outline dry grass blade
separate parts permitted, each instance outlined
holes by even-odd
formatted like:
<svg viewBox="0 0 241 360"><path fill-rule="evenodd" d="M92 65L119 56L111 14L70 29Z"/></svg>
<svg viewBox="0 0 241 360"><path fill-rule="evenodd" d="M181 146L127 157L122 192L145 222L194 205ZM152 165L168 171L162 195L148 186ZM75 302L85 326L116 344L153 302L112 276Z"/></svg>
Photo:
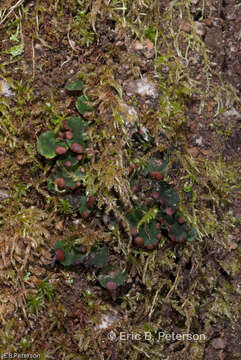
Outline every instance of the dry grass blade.
<svg viewBox="0 0 241 360"><path fill-rule="evenodd" d="M24 0L19 0L16 4L12 6L8 12L3 18L0 22L0 26L2 25L11 14L14 10L22 4L23 4Z"/></svg>

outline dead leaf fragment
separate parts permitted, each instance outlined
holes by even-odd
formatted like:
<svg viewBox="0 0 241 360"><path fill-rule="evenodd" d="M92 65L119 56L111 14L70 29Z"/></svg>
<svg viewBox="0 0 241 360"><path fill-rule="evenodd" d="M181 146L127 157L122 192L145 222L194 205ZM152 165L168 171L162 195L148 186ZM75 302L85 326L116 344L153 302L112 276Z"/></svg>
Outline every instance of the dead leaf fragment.
<svg viewBox="0 0 241 360"><path fill-rule="evenodd" d="M191 31L191 24L187 22L183 22L181 25L181 27L180 27L182 31L187 32L185 33L190 33Z"/></svg>
<svg viewBox="0 0 241 360"><path fill-rule="evenodd" d="M238 244L234 242L232 242L229 247L230 250L235 250L236 248L237 250Z"/></svg>
<svg viewBox="0 0 241 360"><path fill-rule="evenodd" d="M216 349L224 349L226 346L226 340L220 337L216 337L218 338L214 338L211 342L212 347Z"/></svg>
<svg viewBox="0 0 241 360"><path fill-rule="evenodd" d="M197 147L193 147L189 149L189 151L193 157L197 157L200 151L199 150Z"/></svg>
<svg viewBox="0 0 241 360"><path fill-rule="evenodd" d="M145 46L149 52L150 51L152 50L154 46L153 42L148 39L146 39L145 42Z"/></svg>
<svg viewBox="0 0 241 360"><path fill-rule="evenodd" d="M206 156L209 157L215 157L215 153L210 149L201 149L201 153Z"/></svg>
<svg viewBox="0 0 241 360"><path fill-rule="evenodd" d="M140 41L135 41L133 45L134 50L138 51L143 50L143 46Z"/></svg>

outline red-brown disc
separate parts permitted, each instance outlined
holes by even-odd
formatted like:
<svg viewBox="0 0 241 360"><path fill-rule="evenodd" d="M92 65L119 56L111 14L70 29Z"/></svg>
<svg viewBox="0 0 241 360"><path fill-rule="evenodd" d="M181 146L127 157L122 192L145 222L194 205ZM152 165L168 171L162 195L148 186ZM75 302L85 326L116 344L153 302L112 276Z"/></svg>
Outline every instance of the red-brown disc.
<svg viewBox="0 0 241 360"><path fill-rule="evenodd" d="M161 232L160 234L159 232L156 236L157 239L160 240L161 240L162 236Z"/></svg>
<svg viewBox="0 0 241 360"><path fill-rule="evenodd" d="M71 167L72 165L71 161L67 160L68 161L64 162L64 166L67 167Z"/></svg>
<svg viewBox="0 0 241 360"><path fill-rule="evenodd" d="M143 238L138 236L138 238L137 236L134 240L134 242L137 246L142 247L144 244L144 239Z"/></svg>
<svg viewBox="0 0 241 360"><path fill-rule="evenodd" d="M66 182L65 182L64 178L56 178L55 183L56 183L59 188L60 186L60 188L65 186Z"/></svg>
<svg viewBox="0 0 241 360"><path fill-rule="evenodd" d="M63 146L58 146L56 149L56 154L61 155L67 152L66 148Z"/></svg>
<svg viewBox="0 0 241 360"><path fill-rule="evenodd" d="M63 260L65 256L65 252L61 249L56 249L55 252L56 259L57 261L61 261Z"/></svg>
<svg viewBox="0 0 241 360"><path fill-rule="evenodd" d="M76 143L73 143L70 148L73 152L80 154L83 152L83 148L80 144Z"/></svg>
<svg viewBox="0 0 241 360"><path fill-rule="evenodd" d="M165 199L164 198L160 198L159 201L161 206L164 206L165 204Z"/></svg>
<svg viewBox="0 0 241 360"><path fill-rule="evenodd" d="M175 235L171 235L170 237L172 241L176 241L176 236Z"/></svg>
<svg viewBox="0 0 241 360"><path fill-rule="evenodd" d="M87 219L89 215L89 212L88 211L84 211L81 213L81 217L84 219Z"/></svg>
<svg viewBox="0 0 241 360"><path fill-rule="evenodd" d="M136 236L138 233L137 228L133 227L132 229L131 227L131 232L132 236Z"/></svg>
<svg viewBox="0 0 241 360"><path fill-rule="evenodd" d="M111 292L116 290L117 289L117 285L116 282L112 281L108 281L106 285L106 289L110 291Z"/></svg>
<svg viewBox="0 0 241 360"><path fill-rule="evenodd" d="M151 195L155 200L158 200L160 195L159 194L157 191L153 191Z"/></svg>
<svg viewBox="0 0 241 360"><path fill-rule="evenodd" d="M149 173L149 176L154 179L158 180L162 180L163 178L163 174L157 171L153 171Z"/></svg>
<svg viewBox="0 0 241 360"><path fill-rule="evenodd" d="M93 209L95 206L95 197L93 196L91 196L88 198L87 205L89 209Z"/></svg>
<svg viewBox="0 0 241 360"><path fill-rule="evenodd" d="M161 225L158 221L156 224L156 230L160 230L161 226Z"/></svg>
<svg viewBox="0 0 241 360"><path fill-rule="evenodd" d="M175 212L176 211L172 208L168 207L165 209L165 213L170 216L172 216Z"/></svg>
<svg viewBox="0 0 241 360"><path fill-rule="evenodd" d="M65 131L65 138L69 140L71 140L73 137L73 133L71 131L67 131L66 133Z"/></svg>

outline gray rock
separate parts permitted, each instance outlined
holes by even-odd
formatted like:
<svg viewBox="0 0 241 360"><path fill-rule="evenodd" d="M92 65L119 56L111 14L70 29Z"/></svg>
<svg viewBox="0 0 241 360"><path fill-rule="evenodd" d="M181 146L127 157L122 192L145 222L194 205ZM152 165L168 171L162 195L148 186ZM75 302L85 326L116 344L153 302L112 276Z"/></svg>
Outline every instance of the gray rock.
<svg viewBox="0 0 241 360"><path fill-rule="evenodd" d="M113 323L117 320L117 316L114 314L108 313L110 314L102 314L101 321L95 328L98 330L103 329L105 329L111 326L112 326Z"/></svg>
<svg viewBox="0 0 241 360"><path fill-rule="evenodd" d="M11 91L10 88L11 87L9 83L6 81L0 81L0 95L7 97L9 97L14 96L14 92Z"/></svg>
<svg viewBox="0 0 241 360"><path fill-rule="evenodd" d="M193 136L193 143L197 146L202 147L203 145L203 137L200 135L197 135Z"/></svg>
<svg viewBox="0 0 241 360"><path fill-rule="evenodd" d="M226 340L220 337L213 339L211 342L212 347L216 349L224 349L226 345Z"/></svg>
<svg viewBox="0 0 241 360"><path fill-rule="evenodd" d="M118 111L121 116L123 120L124 129L130 137L136 132L138 131L138 126L137 126L139 122L138 114L133 106L130 106L123 102L120 102L119 104Z"/></svg>
<svg viewBox="0 0 241 360"><path fill-rule="evenodd" d="M227 110L227 111L223 113L223 115L225 118L229 118L230 117L235 118L239 120L241 119L241 115L235 108L231 108L233 109Z"/></svg>
<svg viewBox="0 0 241 360"><path fill-rule="evenodd" d="M2 189L0 189L0 200L2 200L8 198L9 198L9 194L6 190Z"/></svg>
<svg viewBox="0 0 241 360"><path fill-rule="evenodd" d="M142 96L149 96L155 98L157 98L159 95L158 88L156 83L147 79L148 78L142 78L144 79L132 80L126 81L124 85L126 89L126 92L128 96L131 96L135 94Z"/></svg>
<svg viewBox="0 0 241 360"><path fill-rule="evenodd" d="M206 32L206 30L205 25L201 22L195 21L195 28L196 34L200 36L204 36Z"/></svg>

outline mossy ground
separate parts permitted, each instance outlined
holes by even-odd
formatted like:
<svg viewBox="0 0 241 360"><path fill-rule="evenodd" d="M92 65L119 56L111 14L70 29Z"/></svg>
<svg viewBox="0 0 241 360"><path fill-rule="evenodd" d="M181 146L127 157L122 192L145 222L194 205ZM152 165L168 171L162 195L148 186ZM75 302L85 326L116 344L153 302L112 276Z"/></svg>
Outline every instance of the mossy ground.
<svg viewBox="0 0 241 360"><path fill-rule="evenodd" d="M215 359L219 356L234 360L241 357L239 341L241 316L240 295L241 260L238 199L240 192L238 185L240 170L238 149L228 146L239 128L235 118L231 118L228 124L222 116L225 111L234 107L240 112L241 106L237 90L224 80L209 58L209 52L201 38L195 32L191 1L105 1L61 1L42 1L33 2L22 1L0 26L1 58L1 81L10 84L13 96L0 98L1 190L10 197L1 199L0 283L0 350L2 354L9 352L40 354L41 359ZM149 153L169 148L171 156L167 180L175 186L181 199L181 210L188 222L198 230L198 237L191 243L175 246L168 241L152 252L144 252L131 248L118 231L106 231L97 218L86 222L72 213L67 202L47 192L46 178L51 165L37 154L36 141L42 132L76 113L74 106L75 98L64 90L65 84L77 79L83 79L85 92L93 99L94 111L86 116L95 123L88 134L99 159L93 157L88 173L87 189L97 197L99 207L115 208L114 192L128 207L131 191L126 180L128 164L143 160L128 145L129 138L120 114L120 102L134 106L141 124L150 130L156 144ZM51 262L51 250L56 242L63 238L90 245L97 240L115 248L115 261L128 266L130 282L118 292L116 300L98 286L93 274L87 270L71 271L61 268L50 270L46 265ZM157 99L147 99L137 95L127 97L125 87L126 80L141 78L147 76L158 84L159 94ZM206 341L155 341L157 332L206 334ZM113 341L107 337L110 331L142 335L142 340ZM102 315L112 313L116 320L109 329L96 329L94 325L101 321ZM211 348L211 340L218 336L224 337L228 343L224 351ZM0 23L15 3L4 2L0 12ZM200 147L193 144L193 137L202 133L206 146ZM146 43L151 47L141 52L134 48L135 41ZM152 341L143 339L144 332L152 332ZM190 23L190 33L182 30L183 23ZM200 10L200 17L207 11L205 0Z"/></svg>

